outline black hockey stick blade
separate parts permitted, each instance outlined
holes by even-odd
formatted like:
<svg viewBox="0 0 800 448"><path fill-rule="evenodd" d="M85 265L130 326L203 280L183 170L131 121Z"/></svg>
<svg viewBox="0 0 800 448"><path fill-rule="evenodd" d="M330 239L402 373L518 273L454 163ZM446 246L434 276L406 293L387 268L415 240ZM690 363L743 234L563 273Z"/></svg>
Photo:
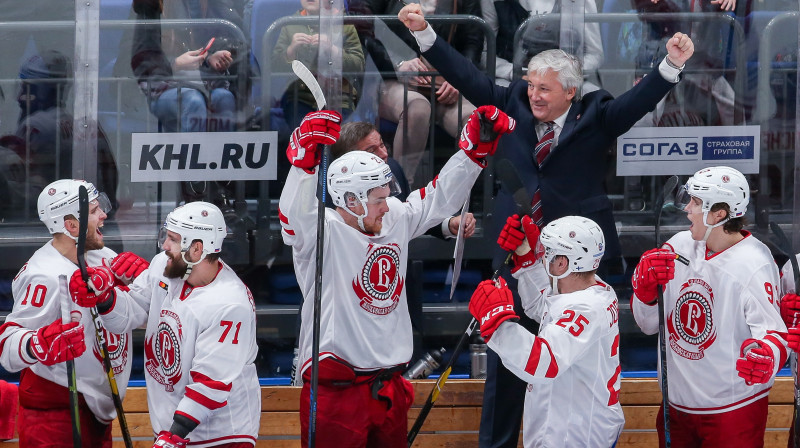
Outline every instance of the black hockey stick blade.
<svg viewBox="0 0 800 448"><path fill-rule="evenodd" d="M502 159L497 162L496 171L499 180L503 188L511 194L521 214L527 215L532 212L531 205L532 196L527 191L514 165L507 159Z"/></svg>
<svg viewBox="0 0 800 448"><path fill-rule="evenodd" d="M674 175L667 179L661 192L658 196L654 205L655 219L655 247L659 247L661 243L660 238L660 226L662 211L663 213L665 199L673 193L678 183L678 177Z"/></svg>

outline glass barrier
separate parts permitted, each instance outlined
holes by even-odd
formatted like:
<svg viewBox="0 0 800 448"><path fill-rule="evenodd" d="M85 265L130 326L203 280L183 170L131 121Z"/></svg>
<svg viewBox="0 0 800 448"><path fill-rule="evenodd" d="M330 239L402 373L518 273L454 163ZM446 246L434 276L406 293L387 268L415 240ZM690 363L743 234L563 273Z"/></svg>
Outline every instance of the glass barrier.
<svg viewBox="0 0 800 448"><path fill-rule="evenodd" d="M288 68L290 59L303 59L316 75L319 37L319 17L299 14L301 3L295 0L224 2L199 11L166 1L163 15L138 2L142 9L134 13L128 0L102 0L96 20L76 18L75 5L58 2L35 8L36 0L0 15L0 36L5 48L0 67L0 178L0 251L0 317L5 317L15 304L10 284L23 263L50 238L37 215L36 200L43 187L57 178L85 177L107 193L114 206L103 230L107 245L117 251L132 251L148 259L158 253L157 234L167 214L178 204L199 199L216 203L223 211L229 231L222 254L253 292L258 315L259 373L262 377L288 376L296 337L296 315L303 301L292 268L291 251L282 242L277 204L290 165L283 155L292 130L315 105L309 91ZM633 128L674 128L676 133L698 128L757 126L760 154L757 171L747 175L753 192L746 227L768 243L767 223L777 221L790 233L796 212L797 84L798 13L794 11L749 11L742 15L707 12L640 13L609 0L586 3L586 10L545 13L495 10L495 15L442 7L427 18L436 31L487 78L503 86L526 76L528 59L539 51L558 47L576 55L583 63L583 96L601 88L617 98L652 71L664 56L664 40L677 30L691 34L697 50L677 87ZM407 175L410 190L426 185L457 149L459 131L474 107L463 92L451 93L434 61L420 60L416 42L390 9L372 10L362 1L352 0L342 23L341 71L335 78L342 95L336 100L348 122L364 121L375 127L388 151ZM492 162L472 191L469 208L477 220L476 235L466 241L461 279L450 302L453 242L425 235L411 243L408 290L418 300L416 356L432 348L452 347L468 322L467 302L475 285L497 267L494 204L501 187ZM630 275L640 254L653 246L655 202L667 174L618 176L617 147L597 148L605 160L600 165L624 256L607 278L619 295L624 371L655 369L655 339L641 335L630 314ZM275 179L215 179L210 170L194 180L141 181L142 167L154 161L191 165L193 144L261 132L269 132L270 156L275 158ZM141 162L142 146L133 146L137 135L160 135L172 142L187 141L186 152L177 146ZM662 239L687 227L684 215L667 206L663 213ZM136 336L137 362L141 362L141 335ZM466 357L456 365L463 373L469 369ZM96 37L86 34L83 26L96 28Z"/></svg>

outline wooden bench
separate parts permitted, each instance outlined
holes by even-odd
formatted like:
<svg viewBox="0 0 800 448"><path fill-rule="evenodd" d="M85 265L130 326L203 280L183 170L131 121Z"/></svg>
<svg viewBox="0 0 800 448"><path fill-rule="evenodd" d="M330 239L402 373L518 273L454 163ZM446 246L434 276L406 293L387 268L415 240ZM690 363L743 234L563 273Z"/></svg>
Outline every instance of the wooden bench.
<svg viewBox="0 0 800 448"><path fill-rule="evenodd" d="M483 390L483 380L452 380L448 381L416 440L413 447L426 448L470 448L479 446L477 442ZM624 378L620 398L626 418L625 428L617 446L621 448L634 448L657 447L655 420L661 398L656 379ZM300 424L298 414L300 388L287 386L264 386L262 390L262 415L257 448L299 448ZM792 416L792 404L793 388L791 378L778 378L771 392L765 446L769 448L787 447L788 429ZM145 388L129 388L124 404L128 424L136 448L152 448L152 434L147 407ZM434 380L419 380L414 382L416 392L415 403L409 414L409 428L414 421L434 384ZM114 448L124 447L116 421L113 431L115 439ZM15 448L19 445L14 441L0 442L0 448Z"/></svg>

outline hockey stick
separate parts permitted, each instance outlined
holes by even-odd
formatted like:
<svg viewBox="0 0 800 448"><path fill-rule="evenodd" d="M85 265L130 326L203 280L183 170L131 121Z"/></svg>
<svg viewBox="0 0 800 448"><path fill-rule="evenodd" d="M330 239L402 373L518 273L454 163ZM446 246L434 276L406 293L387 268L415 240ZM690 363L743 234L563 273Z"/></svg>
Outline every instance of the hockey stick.
<svg viewBox="0 0 800 448"><path fill-rule="evenodd" d="M455 361L466 346L469 339L478 324L477 320L472 317L466 329L459 339L447 362L443 368L442 374L438 378L407 436L408 446L411 447L423 424L439 396L444 385L448 379ZM501 182L505 189L512 192L513 197L522 214L529 214L531 210L530 198L512 163L505 158L498 162L496 171ZM492 280L497 281L500 275L501 269L509 263L511 259L510 253L501 265L497 268L492 276Z"/></svg>
<svg viewBox="0 0 800 448"><path fill-rule="evenodd" d="M452 302L455 290L460 276L463 259L463 253L465 241L465 238L463 234L466 220L465 218L468 211L470 198L468 194L461 211L459 226L457 232L454 253L454 259L453 274L451 280L451 285L449 301Z"/></svg>
<svg viewBox="0 0 800 448"><path fill-rule="evenodd" d="M663 286L659 283L657 286L658 299L659 327L659 352L661 367L662 401L664 412L664 420L665 444L667 448L671 447L669 408L666 345L665 320L665 313L663 291ZM677 185L678 181L678 177L673 174L666 182L661 193L656 199L654 206L654 210L656 214L655 229L655 245L657 248L661 245L660 231L661 217L664 206L664 201L667 196L670 195Z"/></svg>
<svg viewBox="0 0 800 448"><path fill-rule="evenodd" d="M315 447L316 424L317 414L317 398L319 370L319 349L321 308L324 232L324 223L325 203L327 199L327 164L330 151L329 146L325 145L323 151L318 178L321 182L321 195L317 209L318 216L317 224L315 286L312 339L312 364L310 392L309 430L308 439L308 447ZM326 108L326 100L318 82L311 72L300 61L294 60L292 64L292 70L311 91L314 96L318 111Z"/></svg>
<svg viewBox="0 0 800 448"><path fill-rule="evenodd" d="M80 426L79 397L77 387L76 372L75 370L74 359L66 360L66 364L68 379L69 403L72 428L73 448L82 448L82 440ZM66 275L59 275L59 284L62 300L62 323L67 323L71 321L71 315L63 300L69 301L68 281Z"/></svg>
<svg viewBox="0 0 800 448"><path fill-rule="evenodd" d="M770 227L777 240L779 249L788 256L792 267L793 275L795 286L795 293L800 292L800 269L798 265L797 257L793 249L791 242L777 223L771 221ZM797 355L793 354L795 366L794 379L794 400L792 425L793 431L793 439L792 443L795 448L800 448L800 371L798 368ZM797 315L795 318L795 324L797 324Z"/></svg>
<svg viewBox="0 0 800 448"><path fill-rule="evenodd" d="M104 333L102 324L96 307L89 308L95 330L95 336L102 355L102 362L108 379L113 402L116 410L121 430L126 448L132 448L133 446L121 400ZM82 184L79 188L79 234L77 252L77 259L83 281L92 289L88 275L85 257L85 245L88 229L88 218L89 210L88 191Z"/></svg>

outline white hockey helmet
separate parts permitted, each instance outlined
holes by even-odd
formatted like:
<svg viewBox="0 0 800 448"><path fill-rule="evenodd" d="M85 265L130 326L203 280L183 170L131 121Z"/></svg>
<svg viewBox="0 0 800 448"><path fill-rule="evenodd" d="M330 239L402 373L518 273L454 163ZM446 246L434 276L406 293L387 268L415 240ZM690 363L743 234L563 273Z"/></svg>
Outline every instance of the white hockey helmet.
<svg viewBox="0 0 800 448"><path fill-rule="evenodd" d="M722 225L731 219L742 217L745 213L749 203L750 191L748 182L744 175L734 168L723 166L703 168L697 172L679 189L675 202L676 206L684 210L694 196L702 201L703 222L708 224L707 217L709 212L715 204L724 203L729 206L730 212L727 218L714 225L708 226L704 242L708 237L712 228Z"/></svg>
<svg viewBox="0 0 800 448"><path fill-rule="evenodd" d="M216 205L206 202L198 201L185 204L176 208L168 214L159 236L159 248L162 246L167 237L167 230L180 235L181 253L182 259L187 265L187 270L183 277L184 280L188 278L192 271L193 266L199 263L210 253L219 253L222 248L223 241L227 233L227 227L222 213ZM196 262L187 261L186 254L194 240L201 240L203 244L203 254Z"/></svg>
<svg viewBox="0 0 800 448"><path fill-rule="evenodd" d="M79 187L83 186L87 189L89 203L96 199L103 213L108 213L111 209L111 204L105 193L99 192L93 184L84 180L68 179L61 179L51 183L44 188L38 197L37 206L39 218L47 227L50 234L63 233L71 237L64 225L64 216L71 215L79 220Z"/></svg>
<svg viewBox="0 0 800 448"><path fill-rule="evenodd" d="M563 278L573 272L587 272L596 270L604 254L605 246L604 236L600 227L590 219L578 216L566 216L553 221L542 228L536 250L543 255L546 270L549 275L557 279ZM556 276L549 272L549 265L555 257L561 255L568 258L568 268L563 274Z"/></svg>
<svg viewBox="0 0 800 448"><path fill-rule="evenodd" d="M164 223L163 230L175 232L181 236L181 251L186 252L194 240L202 240L204 253L217 253L221 251L223 241L227 234L226 225L222 212L213 204L206 202L198 201L179 206L169 213Z"/></svg>
<svg viewBox="0 0 800 448"><path fill-rule="evenodd" d="M327 175L328 190L335 205L342 208L358 219L359 227L364 231L363 220L367 215L367 201L369 192L374 188L386 186L390 187L390 195L395 192L391 190L394 186L392 170L382 159L366 151L352 151L342 155L330 164ZM351 210L353 198L357 199L363 207L363 213L359 215Z"/></svg>

